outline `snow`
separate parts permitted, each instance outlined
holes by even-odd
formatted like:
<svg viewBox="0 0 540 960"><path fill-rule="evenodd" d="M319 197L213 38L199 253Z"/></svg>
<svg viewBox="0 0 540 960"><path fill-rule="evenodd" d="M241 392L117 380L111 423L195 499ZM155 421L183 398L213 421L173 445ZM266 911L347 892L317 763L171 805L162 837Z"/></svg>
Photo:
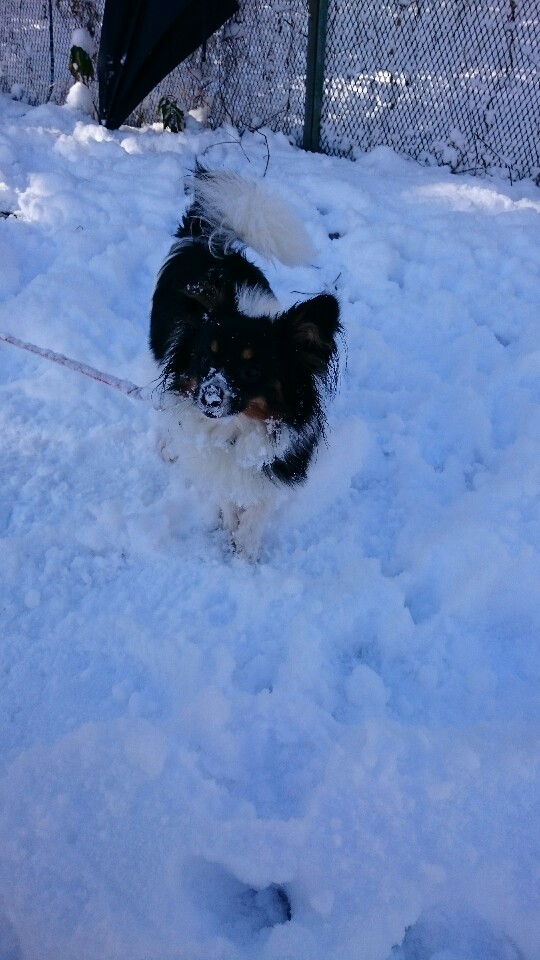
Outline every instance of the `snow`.
<svg viewBox="0 0 540 960"><path fill-rule="evenodd" d="M71 47L78 47L82 49L87 53L89 57L93 57L96 53L96 43L86 28L78 28L71 33Z"/></svg>
<svg viewBox="0 0 540 960"><path fill-rule="evenodd" d="M0 959L14 960L540 960L539 546L540 196L532 182L480 181L417 165L381 148L350 161L299 152L270 131L268 181L302 217L318 255L309 268L265 267L277 295L285 305L326 288L338 291L348 343L340 390L329 411L331 432L305 487L287 495L267 530L259 564L232 556L180 462L165 462L158 452L162 421L158 410L39 357L0 343L0 410L3 453L0 463L0 606L2 623L0 761ZM0 208L15 215L0 219L0 329L146 387L156 375L147 346L148 311L154 280L185 202L182 186L198 155L217 168L263 175L267 159L264 138L226 128L206 132L191 119L177 136L154 128L107 131L71 108L33 107L0 99Z"/></svg>
<svg viewBox="0 0 540 960"><path fill-rule="evenodd" d="M89 115L90 116L96 116L96 111L90 90L82 81L76 81L69 90L66 99L66 105L71 108Z"/></svg>

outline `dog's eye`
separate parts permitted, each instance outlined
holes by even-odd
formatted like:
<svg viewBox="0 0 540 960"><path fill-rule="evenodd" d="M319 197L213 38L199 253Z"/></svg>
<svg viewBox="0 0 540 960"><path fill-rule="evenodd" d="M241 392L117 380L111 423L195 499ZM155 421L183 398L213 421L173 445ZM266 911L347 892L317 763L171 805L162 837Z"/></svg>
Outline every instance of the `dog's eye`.
<svg viewBox="0 0 540 960"><path fill-rule="evenodd" d="M257 381L260 377L261 372L258 366L251 364L246 364L242 369L240 374L242 379L246 383L251 384Z"/></svg>

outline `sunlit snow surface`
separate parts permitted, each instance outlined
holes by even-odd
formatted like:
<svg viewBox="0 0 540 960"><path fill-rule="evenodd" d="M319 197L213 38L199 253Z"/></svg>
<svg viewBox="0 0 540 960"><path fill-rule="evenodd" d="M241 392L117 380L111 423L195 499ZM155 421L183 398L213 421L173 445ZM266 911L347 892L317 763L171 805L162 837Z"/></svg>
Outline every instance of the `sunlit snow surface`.
<svg viewBox="0 0 540 960"><path fill-rule="evenodd" d="M152 407L8 345L0 344L0 632L0 960L538 960L540 956L540 516L540 191L532 184L452 177L379 149L354 163L297 152L282 137L269 134L268 184L288 199L305 223L318 254L310 268L264 267L284 306L325 289L338 291L347 341L340 390L330 410L330 434L305 487L287 497L268 526L259 565L235 558L181 465L159 457L161 415ZM156 129L108 131L67 107L29 108L0 99L0 210L14 215L0 218L0 329L145 386L157 375L147 349L148 311L154 280L185 202L183 181L202 152L207 164L261 177L267 161L264 137L196 128L175 136Z"/></svg>

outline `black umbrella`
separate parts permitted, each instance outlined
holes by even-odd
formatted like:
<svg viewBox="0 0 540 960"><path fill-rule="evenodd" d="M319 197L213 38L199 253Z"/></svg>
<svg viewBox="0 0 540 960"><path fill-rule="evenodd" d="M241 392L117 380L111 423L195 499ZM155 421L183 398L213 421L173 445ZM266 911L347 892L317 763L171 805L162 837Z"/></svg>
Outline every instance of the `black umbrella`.
<svg viewBox="0 0 540 960"><path fill-rule="evenodd" d="M99 107L100 121L110 129L116 129L142 100L164 77L197 48L228 19L238 11L238 0L106 0L98 57Z"/></svg>

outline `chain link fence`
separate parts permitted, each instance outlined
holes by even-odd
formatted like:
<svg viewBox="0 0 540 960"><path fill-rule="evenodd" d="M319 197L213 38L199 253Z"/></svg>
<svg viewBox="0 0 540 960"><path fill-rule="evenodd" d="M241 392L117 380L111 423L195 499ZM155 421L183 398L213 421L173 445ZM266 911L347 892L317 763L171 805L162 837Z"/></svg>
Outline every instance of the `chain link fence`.
<svg viewBox="0 0 540 960"><path fill-rule="evenodd" d="M50 101L62 104L73 81L69 69L69 55L73 30L83 27L94 37L98 37L104 4L104 0L95 3L91 0L3 0L0 15L0 91L11 94L15 98L35 105Z"/></svg>
<svg viewBox="0 0 540 960"><path fill-rule="evenodd" d="M306 143L325 152L352 158L383 143L424 163L447 165L456 172L503 171L513 179L540 175L540 5L538 0L259 0L242 0L239 13L176 70L142 103L126 122L137 124L157 122L156 104L163 95L175 96L180 106L214 127L227 121L241 130L268 128L282 131L296 144ZM4 0L0 21L0 89L30 103L64 102L72 80L67 66L73 30L84 26L97 41L105 0ZM308 114L312 130L308 142L304 130ZM317 100L316 125L312 117L314 96ZM90 85L97 103L97 84Z"/></svg>
<svg viewBox="0 0 540 960"><path fill-rule="evenodd" d="M331 0L328 15L323 104L321 122L321 148L326 152L352 155L384 143L423 162L447 163L454 171L480 172L497 166L515 177L538 173L540 162L540 10L539 0L393 0L387 3L353 3Z"/></svg>

